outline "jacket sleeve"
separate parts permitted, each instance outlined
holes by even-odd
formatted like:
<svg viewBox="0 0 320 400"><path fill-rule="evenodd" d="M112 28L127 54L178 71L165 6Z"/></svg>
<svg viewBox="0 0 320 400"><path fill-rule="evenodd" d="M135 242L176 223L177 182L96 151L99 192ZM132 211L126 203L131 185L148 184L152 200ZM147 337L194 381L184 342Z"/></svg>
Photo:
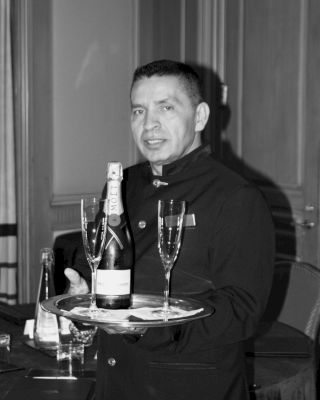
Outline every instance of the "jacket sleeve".
<svg viewBox="0 0 320 400"><path fill-rule="evenodd" d="M148 329L147 333L134 344L146 349L171 353L192 352L202 349L217 347L245 340L254 334L266 305L272 281L274 257L274 233L272 219L268 208L260 192L248 185L240 188L235 191L223 202L216 222L212 232L209 249L209 261L212 281L215 289L199 296L214 307L215 311L210 317L173 327Z"/></svg>

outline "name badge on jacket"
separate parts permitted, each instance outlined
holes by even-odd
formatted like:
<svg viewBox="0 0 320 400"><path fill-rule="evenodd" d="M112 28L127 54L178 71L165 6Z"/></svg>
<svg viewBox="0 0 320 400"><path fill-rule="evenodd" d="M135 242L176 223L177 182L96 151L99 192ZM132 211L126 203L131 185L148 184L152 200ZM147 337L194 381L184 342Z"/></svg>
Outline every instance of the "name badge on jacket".
<svg viewBox="0 0 320 400"><path fill-rule="evenodd" d="M185 214L184 216L183 223L183 227L194 227L196 226L195 215L193 214ZM178 221L178 217L175 215L171 216L166 216L165 219L165 225L169 227L176 226Z"/></svg>
<svg viewBox="0 0 320 400"><path fill-rule="evenodd" d="M194 227L196 226L196 222L195 215L194 213L192 214L185 214L183 224L183 226L187 228L188 227Z"/></svg>

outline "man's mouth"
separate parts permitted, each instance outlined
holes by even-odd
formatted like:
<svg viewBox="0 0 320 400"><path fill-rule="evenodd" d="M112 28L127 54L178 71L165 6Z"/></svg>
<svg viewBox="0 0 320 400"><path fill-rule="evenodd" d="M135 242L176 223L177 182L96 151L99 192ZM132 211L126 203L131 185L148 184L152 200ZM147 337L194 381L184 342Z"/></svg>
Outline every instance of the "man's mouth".
<svg viewBox="0 0 320 400"><path fill-rule="evenodd" d="M165 139L149 139L145 140L145 143L149 146L156 146L161 144L165 142Z"/></svg>

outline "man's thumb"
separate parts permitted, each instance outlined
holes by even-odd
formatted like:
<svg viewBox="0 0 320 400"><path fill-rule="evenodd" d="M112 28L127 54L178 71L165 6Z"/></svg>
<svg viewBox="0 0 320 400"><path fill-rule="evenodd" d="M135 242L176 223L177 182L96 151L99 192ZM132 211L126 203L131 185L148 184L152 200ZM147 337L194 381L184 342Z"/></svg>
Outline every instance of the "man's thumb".
<svg viewBox="0 0 320 400"><path fill-rule="evenodd" d="M66 268L64 271L65 276L69 279L71 287L72 286L79 286L81 283L81 277L77 271L71 268Z"/></svg>

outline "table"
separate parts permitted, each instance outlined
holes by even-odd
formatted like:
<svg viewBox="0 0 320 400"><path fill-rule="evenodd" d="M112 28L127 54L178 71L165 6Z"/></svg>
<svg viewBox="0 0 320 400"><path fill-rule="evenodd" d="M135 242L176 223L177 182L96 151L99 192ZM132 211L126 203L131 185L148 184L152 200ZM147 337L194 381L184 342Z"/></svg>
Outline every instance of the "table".
<svg viewBox="0 0 320 400"><path fill-rule="evenodd" d="M251 400L316 400L316 392L313 343L305 334L285 324L279 322L275 322L270 324L262 324L256 338L247 343L247 371L248 379L251 390Z"/></svg>
<svg viewBox="0 0 320 400"><path fill-rule="evenodd" d="M313 346L312 341L301 332L283 323L276 322L262 324L255 338L247 342L246 346L247 358L247 369L248 381L251 388L251 400L316 400ZM23 334L25 320L33 317L34 305L8 306L4 307L0 305L0 330L11 334L12 341L11 362L24 369L16 371L0 374L0 400L32 369L38 369L51 370L56 368L56 362L55 358L45 353L27 346L24 342L25 338ZM93 345L86 349L85 359L85 369L93 372L96 368L96 361L94 357L96 350L96 340ZM38 396L36 400L41 400Z"/></svg>
<svg viewBox="0 0 320 400"><path fill-rule="evenodd" d="M33 369L48 370L52 370L56 369L56 360L53 354L49 354L45 352L33 348L25 344L27 337L23 335L25 319L33 318L33 314L34 306L21 305L21 316L19 319L19 311L19 306L0 306L0 331L8 332L11 336L11 349L10 362L15 365L22 368L20 370L7 372L0 374L0 400L4 399L8 392L17 386L17 383L21 384L21 380ZM95 353L96 355L96 338L93 345L85 349L85 373L88 378L83 378L94 381L96 366ZM12 310L12 317L10 317L10 310ZM37 400L42 400L38 396ZM25 314L23 310L26 310Z"/></svg>

